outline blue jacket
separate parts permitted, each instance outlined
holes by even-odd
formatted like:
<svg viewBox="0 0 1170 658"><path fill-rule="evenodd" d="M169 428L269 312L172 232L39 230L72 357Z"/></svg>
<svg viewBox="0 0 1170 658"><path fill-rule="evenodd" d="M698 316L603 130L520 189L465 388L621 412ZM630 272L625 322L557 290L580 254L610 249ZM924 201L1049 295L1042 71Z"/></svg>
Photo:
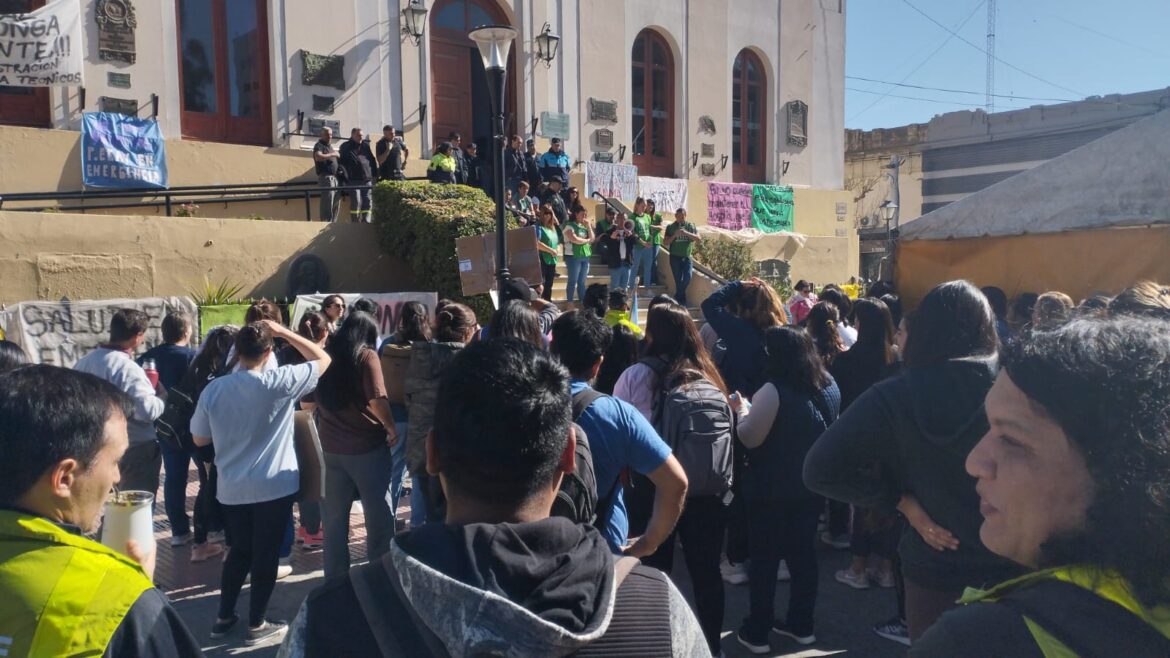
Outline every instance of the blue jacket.
<svg viewBox="0 0 1170 658"><path fill-rule="evenodd" d="M561 175L564 184L568 183L571 166L571 161L568 155L563 151L560 153L555 153L550 150L541 156L539 162L541 173L545 181L549 180L553 174Z"/></svg>
<svg viewBox="0 0 1170 658"><path fill-rule="evenodd" d="M767 361L762 334L753 324L734 315L725 308L728 302L738 297L743 286L741 282L736 281L726 284L701 303L701 308L706 320L716 332L726 347L726 353L719 369L730 391L737 391L750 398L765 383L764 368Z"/></svg>

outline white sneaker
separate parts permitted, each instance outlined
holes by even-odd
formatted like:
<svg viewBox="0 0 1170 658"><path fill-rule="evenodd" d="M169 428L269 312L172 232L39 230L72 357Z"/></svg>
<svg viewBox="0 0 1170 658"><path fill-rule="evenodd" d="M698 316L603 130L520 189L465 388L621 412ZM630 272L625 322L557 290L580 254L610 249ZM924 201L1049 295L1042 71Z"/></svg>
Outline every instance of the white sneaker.
<svg viewBox="0 0 1170 658"><path fill-rule="evenodd" d="M777 581L782 582L787 582L791 580L791 575L785 560L781 560L777 572Z"/></svg>
<svg viewBox="0 0 1170 658"><path fill-rule="evenodd" d="M849 569L840 570L835 573L835 579L839 582L855 589L868 589L870 585L867 575L863 572L859 574Z"/></svg>
<svg viewBox="0 0 1170 658"><path fill-rule="evenodd" d="M877 585L878 587L886 589L894 588L896 585L894 574L891 572L868 571L867 573L869 581Z"/></svg>
<svg viewBox="0 0 1170 658"><path fill-rule="evenodd" d="M746 584L749 579L746 563L732 564L725 560L720 564L720 569L723 580L729 584L734 585L739 585Z"/></svg>
<svg viewBox="0 0 1170 658"><path fill-rule="evenodd" d="M207 543L225 543L225 531L214 531L208 533L207 538Z"/></svg>
<svg viewBox="0 0 1170 658"><path fill-rule="evenodd" d="M281 580L292 574L293 570L288 558L282 558L278 566L276 580Z"/></svg>

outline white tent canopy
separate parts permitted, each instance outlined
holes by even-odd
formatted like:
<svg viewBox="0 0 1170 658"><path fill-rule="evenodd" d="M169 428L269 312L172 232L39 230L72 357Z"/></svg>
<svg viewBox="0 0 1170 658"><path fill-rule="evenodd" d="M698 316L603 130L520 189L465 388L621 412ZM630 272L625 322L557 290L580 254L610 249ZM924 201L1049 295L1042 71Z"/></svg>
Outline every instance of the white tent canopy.
<svg viewBox="0 0 1170 658"><path fill-rule="evenodd" d="M1164 110L1151 116L905 224L900 231L900 240L937 240L1048 233L1090 229L1170 223L1170 111Z"/></svg>

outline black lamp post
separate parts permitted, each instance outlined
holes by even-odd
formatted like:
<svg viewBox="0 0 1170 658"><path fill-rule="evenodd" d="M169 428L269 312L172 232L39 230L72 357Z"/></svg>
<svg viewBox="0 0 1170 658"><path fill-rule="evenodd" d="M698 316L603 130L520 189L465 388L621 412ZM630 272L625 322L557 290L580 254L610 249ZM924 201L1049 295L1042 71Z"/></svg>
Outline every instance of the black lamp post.
<svg viewBox="0 0 1170 658"><path fill-rule="evenodd" d="M502 290L503 283L511 276L507 264L505 211L504 206L504 145L506 139L504 121L504 98L506 90L507 61L512 42L518 34L517 30L508 26L490 25L477 28L469 33L469 37L478 47L488 79L488 88L492 107L493 127L492 159L493 165L493 189L495 205L496 233L497 291Z"/></svg>

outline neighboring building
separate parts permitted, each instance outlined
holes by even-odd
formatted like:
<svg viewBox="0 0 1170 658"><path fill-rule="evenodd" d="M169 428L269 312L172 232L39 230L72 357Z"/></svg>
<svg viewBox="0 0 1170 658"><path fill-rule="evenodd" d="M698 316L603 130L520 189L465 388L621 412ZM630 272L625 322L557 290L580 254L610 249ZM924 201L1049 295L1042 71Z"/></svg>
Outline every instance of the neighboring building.
<svg viewBox="0 0 1170 658"><path fill-rule="evenodd" d="M565 148L576 161L602 157L636 164L645 175L790 184L821 189L841 189L843 177L844 0L697 2L673 0L568 0L552 3L529 0L332 0L184 0L132 3L137 21L134 64L99 59L96 11L106 0L80 0L86 23L85 88L0 89L0 123L77 130L81 112L97 110L102 97L138 100L141 116L150 114L152 94L158 97L158 119L167 137L296 149L306 148L316 137L302 135L323 121L337 122L341 139L356 125L375 135L388 123L400 128L414 157L425 156L454 129L487 147L490 135L489 99L479 56L466 32L480 24L506 24L520 30L510 57L506 109L511 133L545 135L539 121L543 112L568 114L570 135ZM559 51L549 67L535 57L536 38L546 24L561 38ZM405 32L407 7L428 9L419 45ZM23 11L41 6L44 0L0 0L0 11ZM714 166L714 175L700 176L703 164Z"/></svg>
<svg viewBox="0 0 1170 658"><path fill-rule="evenodd" d="M900 220L902 224L1056 157L1170 106L1170 88L1151 91L1089 98L1080 101L988 114L981 110L954 112L936 116L927 124L916 124L888 129L846 131L846 188L854 193L855 220L860 237L862 278L876 278L877 266L887 249L886 227L880 213L881 203L892 196L891 179L883 167L894 154L902 158L899 178Z"/></svg>

